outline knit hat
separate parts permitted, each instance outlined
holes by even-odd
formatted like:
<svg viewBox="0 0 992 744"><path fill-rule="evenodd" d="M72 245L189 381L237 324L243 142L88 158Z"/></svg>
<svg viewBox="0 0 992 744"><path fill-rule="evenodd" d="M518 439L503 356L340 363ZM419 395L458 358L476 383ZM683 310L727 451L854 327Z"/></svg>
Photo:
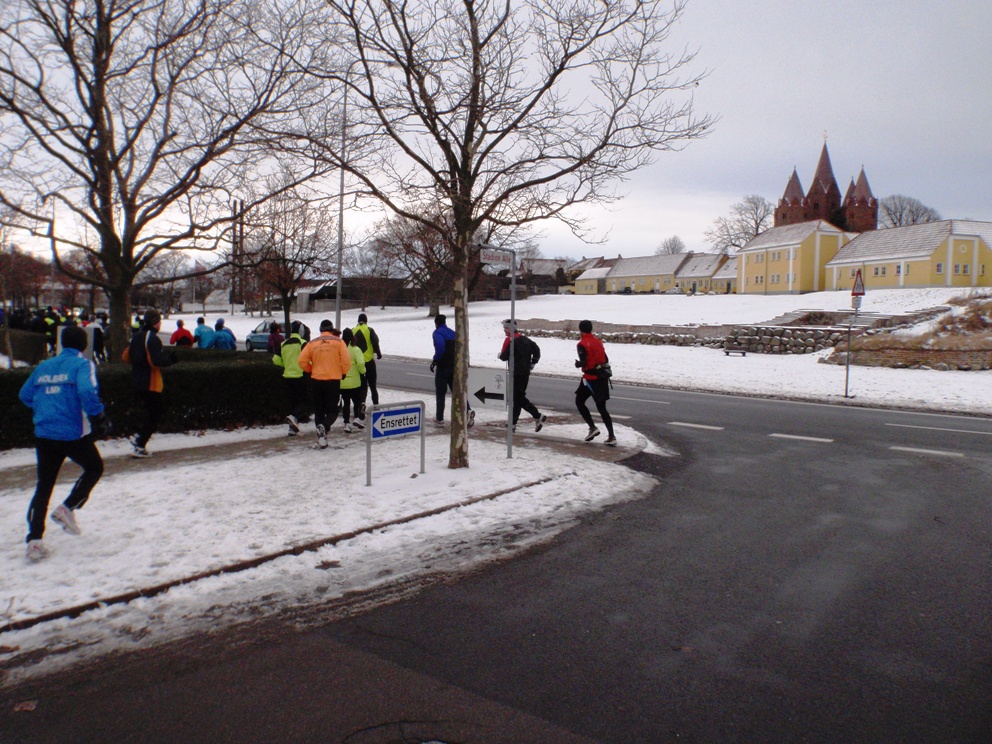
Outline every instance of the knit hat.
<svg viewBox="0 0 992 744"><path fill-rule="evenodd" d="M436 327L440 327L446 323L446 316L443 314L439 314L435 316L434 322Z"/></svg>
<svg viewBox="0 0 992 744"><path fill-rule="evenodd" d="M515 321L511 320L512 319L507 319L502 322L502 325L505 330L509 330L511 327L516 325Z"/></svg>
<svg viewBox="0 0 992 744"><path fill-rule="evenodd" d="M85 351L88 341L86 331L79 327L73 325L64 327L61 334L61 343L64 348L71 348L80 351Z"/></svg>
<svg viewBox="0 0 992 744"><path fill-rule="evenodd" d="M145 311L143 318L143 323L146 327L151 328L163 319L160 312L153 308L152 308Z"/></svg>
<svg viewBox="0 0 992 744"><path fill-rule="evenodd" d="M224 319L222 318L218 318L215 323L215 329L218 330L224 327L225 323Z"/></svg>
<svg viewBox="0 0 992 744"><path fill-rule="evenodd" d="M363 323L367 323L367 315L364 313L360 313L358 316L358 322L359 324Z"/></svg>
<svg viewBox="0 0 992 744"><path fill-rule="evenodd" d="M291 322L291 333L299 334L301 330L300 323L297 319Z"/></svg>
<svg viewBox="0 0 992 744"><path fill-rule="evenodd" d="M592 322L588 320L582 320L579 324L579 329L581 333L591 333L593 328Z"/></svg>
<svg viewBox="0 0 992 744"><path fill-rule="evenodd" d="M321 333L331 331L333 330L333 323L330 319L326 319L321 321L319 328Z"/></svg>

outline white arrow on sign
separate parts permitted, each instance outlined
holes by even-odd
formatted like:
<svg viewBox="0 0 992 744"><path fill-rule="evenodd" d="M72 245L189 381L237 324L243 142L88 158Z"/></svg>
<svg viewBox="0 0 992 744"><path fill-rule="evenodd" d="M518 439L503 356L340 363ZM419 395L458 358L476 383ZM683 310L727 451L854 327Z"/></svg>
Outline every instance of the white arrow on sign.
<svg viewBox="0 0 992 744"><path fill-rule="evenodd" d="M421 408L405 408L373 412L372 431L372 439L414 433L421 430Z"/></svg>

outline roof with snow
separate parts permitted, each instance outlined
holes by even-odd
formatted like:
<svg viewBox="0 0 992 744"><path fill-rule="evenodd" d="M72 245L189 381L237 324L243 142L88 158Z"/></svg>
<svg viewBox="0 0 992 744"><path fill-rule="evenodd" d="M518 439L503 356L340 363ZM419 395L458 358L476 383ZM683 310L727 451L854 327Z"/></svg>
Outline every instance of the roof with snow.
<svg viewBox="0 0 992 744"><path fill-rule="evenodd" d="M988 245L992 246L992 223L967 220L944 220L935 222L881 229L862 233L841 248L825 266L835 266L878 261L929 258L951 235L961 237L979 237Z"/></svg>
<svg viewBox="0 0 992 744"><path fill-rule="evenodd" d="M825 220L816 220L772 228L758 235L742 248L739 252L747 252L755 250L797 245L815 232L819 231L837 234L844 232Z"/></svg>
<svg viewBox="0 0 992 744"><path fill-rule="evenodd" d="M713 279L723 280L724 279L735 279L737 276L737 270L738 260L737 256L731 256L713 275Z"/></svg>
<svg viewBox="0 0 992 744"><path fill-rule="evenodd" d="M576 279L576 281L605 279L611 270L610 267L604 267L602 268L598 268L588 269L581 274Z"/></svg>
<svg viewBox="0 0 992 744"><path fill-rule="evenodd" d="M720 267L725 259L724 254L696 253L689 253L690 258L677 272L678 278L711 278Z"/></svg>
<svg viewBox="0 0 992 744"><path fill-rule="evenodd" d="M644 257L620 258L610 271L609 276L614 277L658 276L669 274L674 275L688 259L690 254L665 254Z"/></svg>

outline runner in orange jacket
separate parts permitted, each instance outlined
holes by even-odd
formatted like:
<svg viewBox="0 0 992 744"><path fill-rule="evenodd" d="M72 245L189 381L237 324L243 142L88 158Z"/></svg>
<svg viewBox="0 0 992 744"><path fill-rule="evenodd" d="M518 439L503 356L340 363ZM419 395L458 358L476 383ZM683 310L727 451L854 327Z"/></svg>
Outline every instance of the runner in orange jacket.
<svg viewBox="0 0 992 744"><path fill-rule="evenodd" d="M326 432L337 419L339 407L341 381L351 367L351 357L346 346L330 320L323 320L320 325L320 336L307 344L300 353L298 363L304 373L309 375L311 380L311 388L315 413L314 417L318 438L318 448L323 449L327 448Z"/></svg>

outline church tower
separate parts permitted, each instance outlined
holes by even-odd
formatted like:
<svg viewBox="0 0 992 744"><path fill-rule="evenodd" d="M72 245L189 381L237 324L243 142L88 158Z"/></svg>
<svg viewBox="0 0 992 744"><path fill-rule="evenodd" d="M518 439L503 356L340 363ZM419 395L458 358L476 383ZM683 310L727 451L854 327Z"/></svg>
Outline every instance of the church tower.
<svg viewBox="0 0 992 744"><path fill-rule="evenodd" d="M804 196L795 167L774 215L774 227L810 221L824 220L844 230L861 232L876 229L878 205L872 193L863 168L856 184L853 179L842 202L840 190L834 175L826 143L824 143L811 186Z"/></svg>
<svg viewBox="0 0 992 744"><path fill-rule="evenodd" d="M877 229L878 213L878 202L872 193L863 166L856 182L852 181L844 200L842 209L845 217L846 229L853 232L865 232Z"/></svg>

